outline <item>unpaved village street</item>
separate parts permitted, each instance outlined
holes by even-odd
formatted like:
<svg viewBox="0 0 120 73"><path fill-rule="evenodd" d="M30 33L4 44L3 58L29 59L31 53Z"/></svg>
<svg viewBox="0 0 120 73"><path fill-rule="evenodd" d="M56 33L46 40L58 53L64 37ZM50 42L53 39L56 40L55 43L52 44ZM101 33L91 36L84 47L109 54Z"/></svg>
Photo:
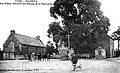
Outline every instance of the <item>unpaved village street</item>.
<svg viewBox="0 0 120 73"><path fill-rule="evenodd" d="M61 61L57 59L55 59L57 60L53 59L49 61L37 61L29 62L26 60L10 60L0 61L0 73L120 73L120 58L114 58L110 59L97 60L91 59L79 59L78 64L81 64L82 65L82 69L77 69L76 71L72 71L72 65L70 60L68 61Z"/></svg>

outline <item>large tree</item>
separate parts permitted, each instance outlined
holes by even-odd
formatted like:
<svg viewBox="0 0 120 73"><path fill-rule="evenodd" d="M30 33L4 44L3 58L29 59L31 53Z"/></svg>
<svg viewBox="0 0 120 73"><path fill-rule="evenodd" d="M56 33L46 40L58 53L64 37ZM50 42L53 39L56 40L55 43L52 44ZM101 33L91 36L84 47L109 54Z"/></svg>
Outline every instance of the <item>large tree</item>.
<svg viewBox="0 0 120 73"><path fill-rule="evenodd" d="M87 46L91 47L88 45L90 44L91 46L91 44L96 42L96 36L99 34L103 33L107 33L109 30L110 22L109 24L109 19L103 15L103 13L100 9L100 7L101 3L96 0L57 0L54 2L54 6L50 8L50 12L51 16L55 18L55 19L62 18L62 20L61 21L63 26L62 27L62 32L60 32L61 38L61 40L65 42L67 46L68 44L68 40L67 36L68 34L72 35L70 37L70 43L72 48L74 48L76 53L79 53L75 50L79 49L84 50L86 49L81 49Z"/></svg>
<svg viewBox="0 0 120 73"><path fill-rule="evenodd" d="M57 49L58 48L58 44L60 39L60 34L62 31L62 29L60 25L59 24L61 23L57 22L52 22L49 24L49 28L47 32L49 33L48 36L48 37L52 37L54 42L55 42L56 48Z"/></svg>

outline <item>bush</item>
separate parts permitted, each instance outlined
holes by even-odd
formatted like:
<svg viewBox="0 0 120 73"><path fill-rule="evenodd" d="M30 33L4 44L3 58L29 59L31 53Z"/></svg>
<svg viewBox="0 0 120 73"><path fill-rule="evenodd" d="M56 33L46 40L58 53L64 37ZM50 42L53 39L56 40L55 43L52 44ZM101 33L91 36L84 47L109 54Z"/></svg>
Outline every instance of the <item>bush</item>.
<svg viewBox="0 0 120 73"><path fill-rule="evenodd" d="M62 57L59 55L50 55L50 58L53 59L60 59Z"/></svg>
<svg viewBox="0 0 120 73"><path fill-rule="evenodd" d="M88 53L80 53L82 54L77 54L78 58L93 58L91 57L93 56Z"/></svg>

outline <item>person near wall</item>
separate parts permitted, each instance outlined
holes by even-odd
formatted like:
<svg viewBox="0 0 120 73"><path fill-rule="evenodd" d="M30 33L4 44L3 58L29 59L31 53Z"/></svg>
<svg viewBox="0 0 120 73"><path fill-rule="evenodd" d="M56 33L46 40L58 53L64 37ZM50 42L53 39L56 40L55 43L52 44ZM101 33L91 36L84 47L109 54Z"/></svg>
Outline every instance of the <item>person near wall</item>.
<svg viewBox="0 0 120 73"><path fill-rule="evenodd" d="M50 53L47 53L47 61L50 61Z"/></svg>
<svg viewBox="0 0 120 73"><path fill-rule="evenodd" d="M42 57L41 53L39 53L38 55L37 53L38 59L38 61L41 61Z"/></svg>
<svg viewBox="0 0 120 73"><path fill-rule="evenodd" d="M75 71L77 62L78 62L78 58L75 54L74 52L72 55L71 61L73 66L73 71Z"/></svg>
<svg viewBox="0 0 120 73"><path fill-rule="evenodd" d="M32 61L31 54L29 53L27 54L28 58L28 61Z"/></svg>

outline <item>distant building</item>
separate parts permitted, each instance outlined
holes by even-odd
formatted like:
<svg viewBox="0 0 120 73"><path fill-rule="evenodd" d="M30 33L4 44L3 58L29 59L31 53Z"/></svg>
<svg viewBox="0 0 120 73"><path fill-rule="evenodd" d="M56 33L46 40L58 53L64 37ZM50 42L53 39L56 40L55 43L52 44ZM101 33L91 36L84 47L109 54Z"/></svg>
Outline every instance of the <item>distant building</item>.
<svg viewBox="0 0 120 73"><path fill-rule="evenodd" d="M59 55L67 55L69 50L68 48L64 46L64 43L60 45L62 46L59 47Z"/></svg>
<svg viewBox="0 0 120 73"><path fill-rule="evenodd" d="M60 58L65 60L66 59L70 59L72 54L74 53L74 52L73 48L69 49L63 45L65 44L63 42L59 47L59 55L62 57ZM65 57L68 56L68 58Z"/></svg>
<svg viewBox="0 0 120 73"><path fill-rule="evenodd" d="M31 37L15 33L15 30L11 30L11 32L9 36L3 45L3 58L6 59L15 59L26 58L28 53L38 53L45 54L45 52L46 50L44 45L40 39L40 36L36 36L36 38Z"/></svg>
<svg viewBox="0 0 120 73"><path fill-rule="evenodd" d="M89 53L90 54L90 58L94 58L96 55L95 51L98 47L102 47L105 51L106 55L106 58L114 57L114 41L110 36L105 33L96 33L95 39L96 37L96 42L91 44L92 43L85 45L87 46L82 47L82 51L81 49L77 49L76 51L80 53L79 54L83 53L88 54ZM85 48L84 49L84 47L85 47ZM102 49L101 48L101 50L102 50ZM81 52L79 52L79 51L80 51Z"/></svg>
<svg viewBox="0 0 120 73"><path fill-rule="evenodd" d="M97 43L96 43L97 45L96 50L98 47L102 47L106 52L106 57L113 57L114 55L114 40L108 35L104 33L97 36L98 40L97 38Z"/></svg>

